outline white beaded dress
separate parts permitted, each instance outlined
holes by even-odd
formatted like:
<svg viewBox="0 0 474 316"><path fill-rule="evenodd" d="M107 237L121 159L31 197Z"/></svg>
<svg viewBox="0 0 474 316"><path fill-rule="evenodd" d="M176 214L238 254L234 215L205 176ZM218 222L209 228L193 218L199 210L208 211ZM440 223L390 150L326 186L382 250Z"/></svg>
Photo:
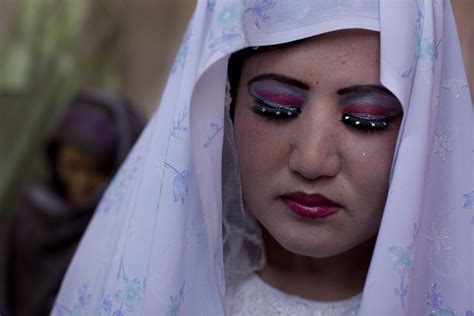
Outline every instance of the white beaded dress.
<svg viewBox="0 0 474 316"><path fill-rule="evenodd" d="M231 297L228 297L228 302L231 307L230 311L230 315L234 316L255 315L264 316L268 315L303 316L343 316L356 315L361 301L361 294L356 295L348 299L338 301L324 302L314 301L288 294L270 286L266 283L256 274L252 274L237 284Z"/></svg>

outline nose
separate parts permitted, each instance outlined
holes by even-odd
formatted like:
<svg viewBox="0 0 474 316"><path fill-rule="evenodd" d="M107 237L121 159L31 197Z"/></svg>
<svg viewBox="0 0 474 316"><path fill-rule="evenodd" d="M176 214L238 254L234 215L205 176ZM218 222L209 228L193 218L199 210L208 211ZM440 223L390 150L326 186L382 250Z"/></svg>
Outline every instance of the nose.
<svg viewBox="0 0 474 316"><path fill-rule="evenodd" d="M341 168L341 159L338 148L339 144L337 132L337 128L335 128L333 120L325 119L319 115L319 119L309 115L304 118L302 116L297 134L293 139L291 146L291 153L289 159L289 166L290 170L299 174L308 180L312 180L323 177L333 177L337 175Z"/></svg>

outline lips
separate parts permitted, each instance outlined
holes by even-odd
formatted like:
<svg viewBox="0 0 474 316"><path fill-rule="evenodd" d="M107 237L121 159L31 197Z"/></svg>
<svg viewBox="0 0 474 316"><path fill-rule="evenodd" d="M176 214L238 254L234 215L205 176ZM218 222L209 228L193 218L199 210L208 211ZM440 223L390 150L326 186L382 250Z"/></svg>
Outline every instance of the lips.
<svg viewBox="0 0 474 316"><path fill-rule="evenodd" d="M336 213L341 207L340 205L330 200L322 195L316 194L307 194L299 192L295 192L293 193L287 194L282 197L283 202L287 205L290 210L296 214L303 217L314 219L324 218L332 215Z"/></svg>

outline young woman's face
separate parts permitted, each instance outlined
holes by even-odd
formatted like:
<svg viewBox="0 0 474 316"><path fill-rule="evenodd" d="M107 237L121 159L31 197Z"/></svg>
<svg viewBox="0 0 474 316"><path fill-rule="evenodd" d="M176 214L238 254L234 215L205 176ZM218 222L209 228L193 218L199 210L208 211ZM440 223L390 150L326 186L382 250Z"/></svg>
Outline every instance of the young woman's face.
<svg viewBox="0 0 474 316"><path fill-rule="evenodd" d="M314 257L327 257L339 254L365 242L377 233L387 195L389 175L402 113L401 106L395 97L381 86L379 80L379 33L360 30L348 30L321 35L286 48L254 54L244 62L235 108L234 131L245 203L264 228L286 249L297 254Z"/></svg>
<svg viewBox="0 0 474 316"><path fill-rule="evenodd" d="M109 177L98 170L97 163L88 153L75 146L66 144L61 144L58 149L57 153L56 168L57 173L60 180L63 184L66 192L67 197L74 206L81 206L85 203L95 194L101 191L109 181Z"/></svg>

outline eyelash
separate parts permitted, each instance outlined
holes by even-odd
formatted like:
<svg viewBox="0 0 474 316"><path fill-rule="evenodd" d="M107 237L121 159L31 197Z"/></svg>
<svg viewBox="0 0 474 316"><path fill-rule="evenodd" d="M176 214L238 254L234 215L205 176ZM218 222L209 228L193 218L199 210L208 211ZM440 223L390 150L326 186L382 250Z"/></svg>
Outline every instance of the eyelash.
<svg viewBox="0 0 474 316"><path fill-rule="evenodd" d="M257 114L270 119L281 120L287 120L295 118L302 112L302 107L280 106L275 106L264 103L260 100L256 100L256 103L253 107L253 111ZM342 113L341 122L351 127L364 131L383 131L390 127L390 123L393 117L376 119L366 118L348 113Z"/></svg>
<svg viewBox="0 0 474 316"><path fill-rule="evenodd" d="M385 130L390 127L390 122L394 117L375 119L369 118L365 118L361 116L357 116L349 113L343 113L340 121L347 125L363 131L381 131Z"/></svg>
<svg viewBox="0 0 474 316"><path fill-rule="evenodd" d="M256 104L253 107L253 111L257 114L265 117L277 119L286 120L294 118L298 116L302 111L301 107L283 106L275 106L267 104L259 100L256 100Z"/></svg>

